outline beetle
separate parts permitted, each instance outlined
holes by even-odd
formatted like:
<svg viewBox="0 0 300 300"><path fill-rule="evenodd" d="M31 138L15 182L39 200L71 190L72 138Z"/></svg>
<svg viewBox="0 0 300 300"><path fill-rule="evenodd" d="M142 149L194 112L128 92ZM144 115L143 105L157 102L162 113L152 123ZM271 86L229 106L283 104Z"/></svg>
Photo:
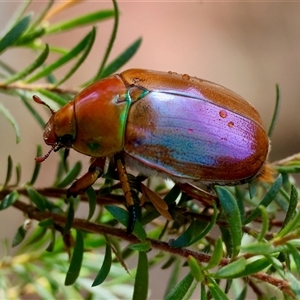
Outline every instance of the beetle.
<svg viewBox="0 0 300 300"><path fill-rule="evenodd" d="M98 81L85 88L72 100L52 115L45 128L43 137L46 144L52 147L46 155L36 158L38 163L47 158L52 150L56 151L62 147L71 148L83 154L91 157L91 164L88 172L68 189L68 196L75 196L89 187L102 175L106 158L114 159L129 210L133 207L132 190L128 182L126 167L135 169L146 175L157 175L171 179L185 187L191 186L236 185L248 182L257 177L268 177L266 163L270 146L269 140L259 115L255 108L240 96L232 91L218 84L184 74L137 69L131 69ZM44 104L38 97L34 96L35 101Z"/></svg>

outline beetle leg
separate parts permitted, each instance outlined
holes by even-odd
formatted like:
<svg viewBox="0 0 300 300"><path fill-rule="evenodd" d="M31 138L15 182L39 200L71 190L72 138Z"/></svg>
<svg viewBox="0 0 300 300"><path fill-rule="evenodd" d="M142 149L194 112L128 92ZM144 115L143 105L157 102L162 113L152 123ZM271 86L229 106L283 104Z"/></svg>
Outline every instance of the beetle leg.
<svg viewBox="0 0 300 300"><path fill-rule="evenodd" d="M138 197L137 192L133 189L131 187L129 181L127 172L123 161L121 157L120 156L116 156L116 164L120 182L123 190L129 215L129 219L127 227L127 234L129 234L133 231L136 219L137 219L137 211L136 202L138 201Z"/></svg>
<svg viewBox="0 0 300 300"><path fill-rule="evenodd" d="M193 198L199 201L205 206L213 206L214 203L219 203L218 197L217 196L206 191L200 188L189 183L177 183L177 184L180 188L180 189Z"/></svg>
<svg viewBox="0 0 300 300"><path fill-rule="evenodd" d="M67 197L73 196L76 197L79 193L84 191L89 187L94 184L95 181L103 174L104 170L105 162L106 158L105 157L101 157L94 160L93 160L89 168L87 173L82 176L82 177L75 181L67 191Z"/></svg>

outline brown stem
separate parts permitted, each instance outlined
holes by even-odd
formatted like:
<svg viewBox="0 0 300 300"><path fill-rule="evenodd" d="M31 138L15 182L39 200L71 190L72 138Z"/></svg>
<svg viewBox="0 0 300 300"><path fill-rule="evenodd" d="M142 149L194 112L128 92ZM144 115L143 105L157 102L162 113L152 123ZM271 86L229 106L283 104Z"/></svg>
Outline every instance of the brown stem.
<svg viewBox="0 0 300 300"><path fill-rule="evenodd" d="M0 83L0 89L7 91L14 90L35 91L41 89L46 90L60 94L66 95L67 94L76 95L79 91L80 90L69 89L59 88L52 85L46 84L27 84L19 82L14 83L7 85L1 82Z"/></svg>
<svg viewBox="0 0 300 300"><path fill-rule="evenodd" d="M133 235L127 235L126 231L122 229L110 227L105 225L97 224L78 218L74 218L73 224L72 228L79 229L92 233L109 235L120 238L124 241L134 244L135 243L140 243L140 240ZM196 251L194 251L184 248L173 248L166 242L165 242L149 238L145 239L151 244L151 248L162 251L185 258L192 256L200 263L207 263L211 259L210 255ZM12 205L27 214L28 217L39 221L50 218L53 220L56 225L63 226L66 224L66 217L47 211L41 212L35 207L31 205L23 203L24 202L18 200ZM294 297L294 294L290 288L289 282L269 275L262 272L258 272L249 276L258 280L266 282L280 289L284 293ZM227 258L222 258L218 266L224 266L230 263L231 260Z"/></svg>

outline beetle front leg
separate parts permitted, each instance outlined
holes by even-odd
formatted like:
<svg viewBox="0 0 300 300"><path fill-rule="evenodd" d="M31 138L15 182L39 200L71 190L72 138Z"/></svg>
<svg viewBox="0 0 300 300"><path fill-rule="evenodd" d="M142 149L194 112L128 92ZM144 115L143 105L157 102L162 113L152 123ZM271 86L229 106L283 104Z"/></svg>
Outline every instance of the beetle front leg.
<svg viewBox="0 0 300 300"><path fill-rule="evenodd" d="M133 231L136 219L137 219L137 212L136 205L133 198L137 197L134 190L131 187L129 181L127 172L122 158L118 155L116 155L115 158L118 173L121 186L123 190L129 215L129 219L127 227L127 234L129 234Z"/></svg>
<svg viewBox="0 0 300 300"><path fill-rule="evenodd" d="M103 174L105 165L106 158L105 157L101 157L93 160L89 168L87 173L82 176L82 177L75 181L67 191L67 195L68 199L71 196L75 197L81 192L85 191L88 187L92 186L97 179Z"/></svg>

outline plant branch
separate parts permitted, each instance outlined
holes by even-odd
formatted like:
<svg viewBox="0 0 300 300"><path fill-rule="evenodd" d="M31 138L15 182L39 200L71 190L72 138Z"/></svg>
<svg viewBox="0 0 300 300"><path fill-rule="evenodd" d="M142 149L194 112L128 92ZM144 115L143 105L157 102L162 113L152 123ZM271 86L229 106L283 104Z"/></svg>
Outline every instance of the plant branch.
<svg viewBox="0 0 300 300"><path fill-rule="evenodd" d="M104 225L98 224L79 218L74 218L72 226L73 228L83 230L92 233L115 236L132 244L136 244L141 242L138 238L133 235L127 235L126 230L111 227ZM192 256L200 263L207 263L211 260L211 255L194 251L184 248L173 248L166 242L161 241L149 238L145 240L151 244L151 248L162 251L185 258ZM29 218L39 221L51 218L56 225L63 226L67 223L67 219L65 216L60 215L47 211L41 212L35 207L29 204L26 204L18 199L13 205L16 208L27 214ZM255 278L258 280L266 282L279 288L282 292L294 297L294 295L290 288L289 282L269 275L262 272L258 272L249 276ZM224 267L232 261L228 258L221 258L219 265Z"/></svg>
<svg viewBox="0 0 300 300"><path fill-rule="evenodd" d="M64 95L68 94L75 95L79 92L79 89L71 89L55 87L54 85L48 84L25 84L21 82L18 82L7 85L2 82L0 82L0 90L7 91L12 91L16 90L29 91L34 92L40 90L45 90L53 92Z"/></svg>

